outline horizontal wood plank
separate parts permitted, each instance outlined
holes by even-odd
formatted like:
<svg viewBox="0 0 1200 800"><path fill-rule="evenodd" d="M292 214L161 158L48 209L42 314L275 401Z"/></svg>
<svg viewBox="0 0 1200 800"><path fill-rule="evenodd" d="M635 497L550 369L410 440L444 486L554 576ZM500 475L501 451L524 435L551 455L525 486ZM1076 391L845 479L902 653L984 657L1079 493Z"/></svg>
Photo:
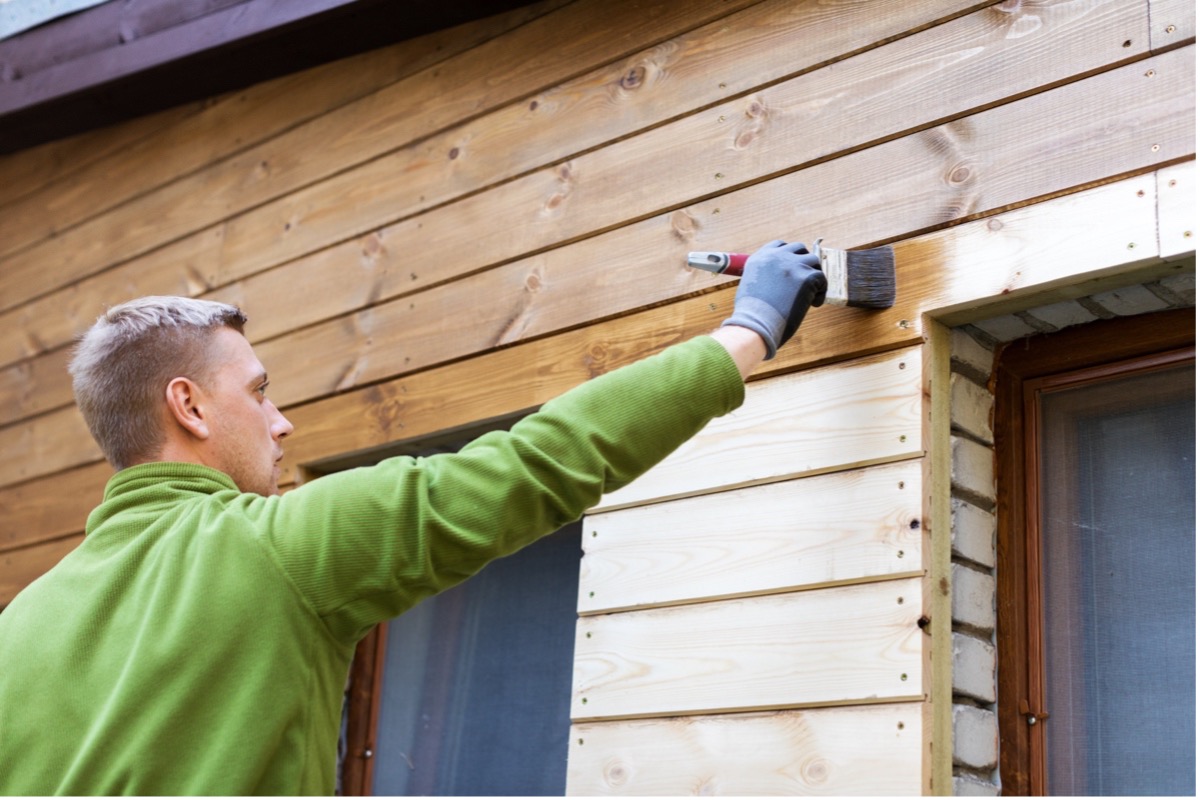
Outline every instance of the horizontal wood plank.
<svg viewBox="0 0 1200 800"><path fill-rule="evenodd" d="M152 136L72 173L67 179L41 185L18 205L0 210L0 254L13 252L49 236L59 234L114 207L200 169L221 169L215 163L328 112L341 113L339 108L399 80L511 30L564 0L552 0L456 27L268 81L213 99L200 113L190 115ZM150 162L156 166L152 171L141 167Z"/></svg>
<svg viewBox="0 0 1200 800"><path fill-rule="evenodd" d="M106 462L99 461L47 477L0 489L0 551L7 550L82 532L89 514L102 499L105 485L114 472Z"/></svg>
<svg viewBox="0 0 1200 800"><path fill-rule="evenodd" d="M63 179L70 175L112 155L136 146L192 116L200 113L205 107L204 101L185 104L132 120L5 155L0 155L0 214L7 213L9 204L19 203L43 186Z"/></svg>
<svg viewBox="0 0 1200 800"><path fill-rule="evenodd" d="M921 462L913 461L783 482L585 517L578 609L580 615L788 591L922 572Z"/></svg>
<svg viewBox="0 0 1200 800"><path fill-rule="evenodd" d="M898 303L885 313L831 308L813 310L801 335L756 373L764 376L919 341L923 313L969 318L1029 305L1029 298L1077 297L1107 286L1153 278L1169 272L1157 255L1155 181L1151 174L1003 213L897 244ZM590 377L647 355L666 345L710 330L731 312L733 291L729 288L572 331L288 409L297 431L289 443L285 462L290 479L302 480L300 465L483 421L523 413ZM504 387L478 381L479 374L505 375ZM12 457L27 458L28 450L19 450ZM671 267L673 273L692 272L683 267Z"/></svg>
<svg viewBox="0 0 1200 800"><path fill-rule="evenodd" d="M605 495L593 511L601 511L793 477L915 457L921 453L921 364L919 347L752 383L747 389L745 405L726 416L715 419L696 436L627 487Z"/></svg>
<svg viewBox="0 0 1200 800"><path fill-rule="evenodd" d="M272 258L273 232L287 227L290 238L306 236L304 214L320 215L313 223L329 228L316 242L287 252L304 260L229 291L249 301L289 291L285 285L317 280L353 304L390 298L506 260L744 183L1004 99L1127 56L1130 51L1112 43L1144 25L1144 11L1111 4L1078 15L1079 6L1062 4L1039 9L1038 33L1031 37L1005 35L1017 22L1009 15L988 9L920 33L552 167L336 247L340 254L304 255L336 235L364 231L367 220L385 221L413 203L413 196L442 199L463 158L509 163L513 144L502 138L490 152L487 137L446 141L438 152L461 152L451 167L431 153L397 162L369 181L347 172L341 185L323 184L280 202L269 221L260 224L247 217L230 223L223 261L245 268L256 258ZM753 75L781 61L775 49L786 44L773 36L744 43L763 52L736 59ZM673 241L692 238L701 225L719 234L722 221L689 212L671 214ZM1011 79L964 81L977 90L970 96L944 92L945 71L952 68ZM525 148L530 138L557 156L557 123L549 140L514 123L496 127ZM329 315L327 302L311 312L312 302L295 296L287 324ZM360 287L338 288L315 272L342 274L349 263L363 268ZM489 245L462 252L461 231L469 228ZM615 123L588 115L583 107L594 131L616 135ZM674 79L702 70L684 60L670 67ZM337 205L347 209L340 224L329 209ZM594 112L624 121L596 102ZM1030 65L1029 70L1012 69L1014 59ZM504 320L496 319L495 335L503 333ZM883 232L847 243L884 238ZM629 174L639 175L636 187L628 183ZM923 145L917 157L931 157ZM705 65L702 53L690 56ZM420 251L420 263L408 256ZM289 276L296 269L304 281Z"/></svg>
<svg viewBox="0 0 1200 800"><path fill-rule="evenodd" d="M175 182L120 207L119 213L96 218L8 258L6 272L0 276L0 309L6 309L226 218L232 213L262 203L417 139L568 79L588 69L626 55L657 40L717 18L754 0L705 0L685 6L658 1L640 6L638 14L614 15L605 4L590 0L571 4L536 19L507 36L495 38L360 100L339 114L322 116L188 179Z"/></svg>
<svg viewBox="0 0 1200 800"><path fill-rule="evenodd" d="M830 796L904 796L921 794L922 709L919 702L839 708L575 724L571 730L566 795L703 796L825 795Z"/></svg>
<svg viewBox="0 0 1200 800"><path fill-rule="evenodd" d="M579 618L577 626L571 719L583 721L910 700L921 698L921 582L918 577L893 581Z"/></svg>
<svg viewBox="0 0 1200 800"><path fill-rule="evenodd" d="M1106 121L1130 136L1100 134L1092 107L1095 95L1075 84L759 184L455 282L313 326L269 344L267 352L321 351L326 357L310 364L287 359L291 372L279 381L289 403L367 383L582 321L577 297L588 296L592 319L630 311L721 279L685 274L681 254L689 249L739 249L752 247L796 225L843 247L899 237L1042 196L1060 193L1126 172L1152 168L1166 152L1177 158L1192 151L1194 137L1192 76L1183 56L1167 55L1155 60L1159 83L1145 88L1142 64L1090 79L1111 84L1101 94L1122 100ZM479 204L474 212L456 204L445 211L445 229L434 225L433 214L387 229L378 240L358 243L339 273L356 293L383 296L437 277L455 277L476 264L539 243L512 244L516 238L536 235L540 223L531 218L514 225L512 215L490 205L505 200L505 208L539 208L538 197L510 194L511 183L501 197L478 195L465 202ZM449 327L454 308L475 308L474 325ZM464 226L489 243L466 254L460 244ZM269 311L280 291L255 295L255 307ZM424 252L422 265L401 266L403 252ZM548 238L569 237L575 232L541 225ZM346 281L345 266L353 266L356 281ZM307 283L296 280L287 297ZM508 220L507 230L487 230ZM1154 137L1159 151L1144 143Z"/></svg>
<svg viewBox="0 0 1200 800"><path fill-rule="evenodd" d="M0 551L0 609L9 604L15 596L31 582L45 573L82 542L84 536L80 535L68 537L16 550Z"/></svg>
<svg viewBox="0 0 1200 800"><path fill-rule="evenodd" d="M0 460L0 486L5 486L99 460L103 457L77 408L73 405L25 421L19 425L0 428L0 452L6 455Z"/></svg>

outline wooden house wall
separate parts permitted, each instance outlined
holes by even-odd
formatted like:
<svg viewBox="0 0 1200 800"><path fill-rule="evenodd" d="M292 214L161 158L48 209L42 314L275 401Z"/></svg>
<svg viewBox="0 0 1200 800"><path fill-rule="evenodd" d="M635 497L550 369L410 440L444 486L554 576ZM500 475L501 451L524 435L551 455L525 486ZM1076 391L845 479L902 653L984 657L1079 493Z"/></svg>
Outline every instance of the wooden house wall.
<svg viewBox="0 0 1200 800"><path fill-rule="evenodd" d="M820 2L785 0L646 0L637 4L550 0L520 10L182 108L0 159L0 606L72 548L110 473L73 404L66 368L71 343L107 305L145 294L181 294L238 302L251 317L246 332L272 375L272 396L297 427L287 446L286 480L300 482L322 461L525 413L570 386L715 327L731 310L732 283L682 266L688 249L748 250L771 238L822 238L837 248L895 244L899 301L890 311L814 310L797 340L757 372L743 409L719 421L647 477L608 498L585 520L569 792L939 793L949 790L948 434L939 434L949 383L944 326L1018 307L1032 297L1073 297L1162 269L1170 256L1194 251L1194 5L1180 0Z"/></svg>

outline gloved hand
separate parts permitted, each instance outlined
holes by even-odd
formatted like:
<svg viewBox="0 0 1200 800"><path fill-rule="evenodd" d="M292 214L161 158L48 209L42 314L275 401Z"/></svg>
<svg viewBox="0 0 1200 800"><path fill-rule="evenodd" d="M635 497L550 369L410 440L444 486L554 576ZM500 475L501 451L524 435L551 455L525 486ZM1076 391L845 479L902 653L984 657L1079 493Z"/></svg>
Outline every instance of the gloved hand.
<svg viewBox="0 0 1200 800"><path fill-rule="evenodd" d="M763 246L748 258L735 297L733 314L722 325L737 325L756 331L766 344L768 360L774 357L779 347L791 338L800 325L808 309L824 304L827 285L826 275L819 270L819 256L809 253L805 244L800 242L791 243L775 240Z"/></svg>

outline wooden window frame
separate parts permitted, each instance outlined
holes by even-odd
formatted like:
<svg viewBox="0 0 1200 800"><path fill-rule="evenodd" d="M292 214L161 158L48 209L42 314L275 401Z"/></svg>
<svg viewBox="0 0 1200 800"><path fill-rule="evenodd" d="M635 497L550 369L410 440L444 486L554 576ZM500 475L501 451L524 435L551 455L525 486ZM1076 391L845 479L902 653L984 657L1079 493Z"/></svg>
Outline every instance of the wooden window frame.
<svg viewBox="0 0 1200 800"><path fill-rule="evenodd" d="M1042 713L1042 643L1039 574L1040 549L1036 473L1037 444L1032 401L1036 389L1065 382L1082 383L1137 369L1152 369L1166 362L1194 356L1195 308L1104 321L1011 343L998 352L994 374L997 477L997 673L1001 787L1004 795L1043 795L1047 790L1045 767L1045 725L1028 723Z"/></svg>

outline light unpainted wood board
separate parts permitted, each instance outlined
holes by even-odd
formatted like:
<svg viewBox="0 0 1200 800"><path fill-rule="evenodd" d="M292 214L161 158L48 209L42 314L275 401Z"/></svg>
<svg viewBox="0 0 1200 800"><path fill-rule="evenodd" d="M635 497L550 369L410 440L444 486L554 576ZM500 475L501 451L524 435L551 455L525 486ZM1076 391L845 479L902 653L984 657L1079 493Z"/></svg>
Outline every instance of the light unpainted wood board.
<svg viewBox="0 0 1200 800"><path fill-rule="evenodd" d="M769 484L589 516L584 521L578 613L590 614L796 590L922 573L922 480L920 459L911 461Z"/></svg>
<svg viewBox="0 0 1200 800"><path fill-rule="evenodd" d="M89 513L101 501L106 482L113 472L106 462L101 461L53 475L0 489L0 550L13 549L83 531Z"/></svg>
<svg viewBox="0 0 1200 800"><path fill-rule="evenodd" d="M1163 258L1175 257L1195 252L1199 233L1196 204L1197 190L1195 160L1161 170L1157 173L1158 223L1159 255Z"/></svg>
<svg viewBox="0 0 1200 800"><path fill-rule="evenodd" d="M8 257L6 274L0 277L0 309L10 308L39 294L91 274L229 217L233 213L262 203L417 139L568 79L591 68L625 56L646 45L724 15L754 0L702 0L684 5L661 0L641 4L637 14L612 14L608 5L596 0L583 0L537 18L508 35L497 37L356 101L339 114L324 115L204 171L132 200L113 213L89 220L62 234Z"/></svg>
<svg viewBox="0 0 1200 800"><path fill-rule="evenodd" d="M914 457L921 453L921 376L919 347L758 381L747 387L745 404L737 410L715 420L666 459L626 487L605 495L592 512L607 510L758 483Z"/></svg>
<svg viewBox="0 0 1200 800"><path fill-rule="evenodd" d="M19 549L0 552L0 609L10 603L17 593L59 561L83 540L82 534Z"/></svg>
<svg viewBox="0 0 1200 800"><path fill-rule="evenodd" d="M271 80L209 101L200 113L192 114L53 183L43 184L20 202L0 211L0 254L12 252L96 216L113 207L202 168L221 169L214 163L382 88L398 80L498 36L565 2L561 0L549 0L502 14ZM89 141L81 141L72 156L84 159ZM259 157L259 164L270 173L270 163Z"/></svg>
<svg viewBox="0 0 1200 800"><path fill-rule="evenodd" d="M345 239L372 219L387 221L628 133L813 64L868 42L969 6L960 0L923 0L881 17L865 6L831 7L775 1L764 3L597 70L394 153L333 180L354 185L328 190L324 198L313 197L309 207L317 207L336 239ZM408 252L388 247L387 237L377 231L310 254L300 245L289 252L306 252L301 261L223 290L216 297L257 308L254 336L265 338L431 283L427 263L414 267ZM70 288L45 297L45 305L84 306L88 311L130 297L128 286L161 283L175 270L183 240L166 253L160 249ZM258 268L249 260L237 259L219 276L209 275L236 245L228 244L225 256L196 244L191 248L212 262L191 270L205 278L187 282L195 294ZM33 314L27 320L38 347L53 346L80 332L78 316L73 327ZM290 212L240 226L241 233L273 239L286 226L289 237L302 236L305 229ZM778 34L780 28L816 26L831 30L798 58L791 42ZM0 364L27 350L31 334L5 342L0 332ZM193 235L226 238L223 227ZM352 205L355 211L338 217L337 207ZM247 248L255 259L262 255L256 245Z"/></svg>
<svg viewBox="0 0 1200 800"><path fill-rule="evenodd" d="M1155 50L1176 45L1196 36L1196 4L1190 0L1149 0L1150 20L1150 34L1152 46Z"/></svg>
<svg viewBox="0 0 1200 800"><path fill-rule="evenodd" d="M900 796L921 794L920 770L923 729L919 702L852 707L574 724L570 733L566 795L692 796L697 795L763 796L767 795Z"/></svg>
<svg viewBox="0 0 1200 800"><path fill-rule="evenodd" d="M582 617L577 624L571 715L573 720L585 721L921 699L921 579L906 579L666 608Z"/></svg>
<svg viewBox="0 0 1200 800"><path fill-rule="evenodd" d="M953 645L951 600L952 540L950 466L951 392L950 385L950 330L934 320L927 322L923 359L924 411L927 422L923 428L925 456L922 465L922 517L924 521L922 555L924 571L922 595L923 615L927 622L922 631L926 708L930 745L922 760L922 785L931 787L933 794L953 795L954 732L953 727Z"/></svg>

